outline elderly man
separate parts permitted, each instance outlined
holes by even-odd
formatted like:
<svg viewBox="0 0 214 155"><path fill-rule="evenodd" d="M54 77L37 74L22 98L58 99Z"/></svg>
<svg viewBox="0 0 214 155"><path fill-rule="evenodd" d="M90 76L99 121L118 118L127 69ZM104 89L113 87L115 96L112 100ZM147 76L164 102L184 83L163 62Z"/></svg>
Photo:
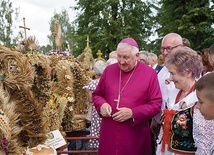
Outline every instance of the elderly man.
<svg viewBox="0 0 214 155"><path fill-rule="evenodd" d="M172 92L177 93L179 90L175 88L175 87L174 83L169 81L170 74L167 68L164 66L160 71L158 74L158 80L159 82L162 95L162 110L165 109L165 103L167 100L169 92ZM180 46L183 46L183 42L182 38L179 34L175 33L170 33L166 35L165 35L163 39L162 38L161 49L161 53L164 59L176 48ZM152 119L151 128L152 133L157 137L159 132L159 127L161 126L157 124L160 122L160 118L162 113L161 111L159 114L154 117L154 119Z"/></svg>
<svg viewBox="0 0 214 155"><path fill-rule="evenodd" d="M183 45L182 37L179 34L175 33L169 33L162 39L161 50L162 55L164 58L165 59L173 50L174 49L180 46L184 46ZM174 83L169 81L168 79L170 75L170 74L167 68L164 66L161 70L158 75L158 78L161 90L163 101L162 107L164 108L164 102L166 99L167 94L171 91L177 91L179 90L175 89ZM161 117L156 117L158 118L155 120L159 122L160 118Z"/></svg>
<svg viewBox="0 0 214 155"><path fill-rule="evenodd" d="M148 58L148 52L146 51L140 51L139 54L139 60L144 63L148 65L149 65Z"/></svg>
<svg viewBox="0 0 214 155"><path fill-rule="evenodd" d="M148 60L150 67L151 67L156 70L157 73L161 72L159 71L164 67L160 65L158 63L158 58L156 54L154 53L149 53L148 56Z"/></svg>
<svg viewBox="0 0 214 155"><path fill-rule="evenodd" d="M165 59L173 50L174 49L178 47L183 45L182 37L178 34L174 33L169 33L163 38L161 48L161 52L164 58ZM179 90L175 89L174 83L172 82L169 83L168 77L169 79L170 74L167 68L164 66L161 70L158 75L158 78L161 90L163 100L163 104L165 102L166 98L166 97L170 91L177 91ZM161 105L164 107L164 104Z"/></svg>
<svg viewBox="0 0 214 155"><path fill-rule="evenodd" d="M146 64L139 62L139 50L137 42L132 38L125 38L117 45L117 57L118 63L107 66L101 77L98 85L93 94L93 99L95 107L102 118L100 133L99 147L98 154L103 155L152 155L149 122L149 120L160 112L162 100L159 86L156 72Z"/></svg>

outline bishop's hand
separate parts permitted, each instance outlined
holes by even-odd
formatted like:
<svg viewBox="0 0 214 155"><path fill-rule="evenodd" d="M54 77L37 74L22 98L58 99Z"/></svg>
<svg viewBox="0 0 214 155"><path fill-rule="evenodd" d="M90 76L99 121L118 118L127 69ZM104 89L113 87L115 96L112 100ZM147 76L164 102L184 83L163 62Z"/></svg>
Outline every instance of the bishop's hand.
<svg viewBox="0 0 214 155"><path fill-rule="evenodd" d="M123 122L133 117L133 114L131 109L129 108L124 107L122 108L117 108L118 111L112 115L113 120L120 122Z"/></svg>
<svg viewBox="0 0 214 155"><path fill-rule="evenodd" d="M104 117L111 117L112 110L111 106L107 103L104 103L100 108L100 114Z"/></svg>

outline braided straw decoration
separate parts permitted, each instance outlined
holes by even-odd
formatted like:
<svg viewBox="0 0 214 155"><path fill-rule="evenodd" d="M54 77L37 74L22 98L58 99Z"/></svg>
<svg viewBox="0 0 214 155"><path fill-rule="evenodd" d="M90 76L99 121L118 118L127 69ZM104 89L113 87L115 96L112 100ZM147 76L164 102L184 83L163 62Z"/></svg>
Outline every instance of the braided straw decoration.
<svg viewBox="0 0 214 155"><path fill-rule="evenodd" d="M78 56L78 61L82 63L85 70L91 70L92 69L94 64L94 60L91 48L87 46L87 48L86 46L82 54Z"/></svg>
<svg viewBox="0 0 214 155"><path fill-rule="evenodd" d="M10 98L8 92L4 91L2 87L2 83L0 83L0 109L1 113L0 132L1 137L5 137L5 144L0 145L0 154L2 155L6 154L6 152L10 155L20 155L22 151L21 145L18 142L17 135L20 133L21 129L18 125L18 116L19 116L15 111L15 106L16 106L14 102L9 102Z"/></svg>
<svg viewBox="0 0 214 155"><path fill-rule="evenodd" d="M34 71L32 67L30 66L27 58L22 54L15 51L13 51L3 46L0 46L0 70L0 75L5 77L2 80L2 81L8 88L13 89L20 89L20 87L26 87L24 88L31 87L33 80L34 75Z"/></svg>
<svg viewBox="0 0 214 155"><path fill-rule="evenodd" d="M68 120L72 120L73 118L73 110L72 104L75 100L73 90L73 82L74 80L73 75L70 69L70 63L69 61L65 59L66 60L61 60L57 63L55 68L56 72L56 75L57 79L52 88L52 90L53 94L57 94L57 99L56 101L59 106L59 115L60 121L62 124L62 120L65 116L69 119ZM69 113L65 113L65 109L69 109ZM70 121L67 123L72 122ZM66 101L66 106L65 104Z"/></svg>
<svg viewBox="0 0 214 155"><path fill-rule="evenodd" d="M9 125L10 125L10 123L9 119L2 109L0 109L0 128L1 132L5 135L5 138L9 140L10 138L11 140L11 129Z"/></svg>
<svg viewBox="0 0 214 155"><path fill-rule="evenodd" d="M11 97L10 100L16 103L16 113L19 114L19 123L20 127L23 127L22 131L19 133L18 138L20 144L24 147L28 146L33 147L38 145L44 143L47 138L45 130L45 121L42 114L42 106L39 106L35 99L32 90L31 92L31 87L33 83L34 76L34 72L33 68L30 64L26 56L20 53L13 51L2 46L0 49L0 59L1 57L0 66L0 75L4 78L1 78L3 85L3 87L7 90Z"/></svg>
<svg viewBox="0 0 214 155"><path fill-rule="evenodd" d="M34 67L35 73L34 80L32 88L31 88L35 96L35 98L40 105L45 106L49 101L51 93L51 82L50 65L51 61L50 60L48 57L42 54L32 54L34 55L29 55L30 64Z"/></svg>
<svg viewBox="0 0 214 155"><path fill-rule="evenodd" d="M66 109L65 110L65 116L63 119L63 127L65 131L69 131L78 130L84 129L86 126L85 115L87 111L87 107L88 108L86 103L88 99L87 92L81 88L88 83L88 77L86 76L86 72L83 68L82 69L77 61L78 60L70 59L70 65L71 71L73 74L74 79L73 84L73 92L75 97L75 101L71 103L68 103L68 105ZM74 115L72 119L73 120L70 120L69 115L71 111L72 110ZM72 107L72 109L71 108L69 107Z"/></svg>

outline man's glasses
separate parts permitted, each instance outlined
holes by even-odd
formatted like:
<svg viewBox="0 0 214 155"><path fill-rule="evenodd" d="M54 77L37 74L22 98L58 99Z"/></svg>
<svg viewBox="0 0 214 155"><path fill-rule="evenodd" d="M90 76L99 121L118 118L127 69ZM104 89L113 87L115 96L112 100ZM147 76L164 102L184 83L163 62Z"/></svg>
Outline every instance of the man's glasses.
<svg viewBox="0 0 214 155"><path fill-rule="evenodd" d="M165 49L167 52L171 52L174 48L176 48L182 44L180 44L172 47L171 46L165 47L161 47L161 48L162 53Z"/></svg>

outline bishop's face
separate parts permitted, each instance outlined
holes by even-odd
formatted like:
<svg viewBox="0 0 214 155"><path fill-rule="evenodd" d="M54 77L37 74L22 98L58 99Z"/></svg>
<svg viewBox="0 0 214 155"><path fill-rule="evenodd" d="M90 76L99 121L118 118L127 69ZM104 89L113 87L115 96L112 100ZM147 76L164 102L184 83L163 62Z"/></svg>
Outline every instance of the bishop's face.
<svg viewBox="0 0 214 155"><path fill-rule="evenodd" d="M130 48L120 48L122 49L118 49L117 54L117 58L119 66L120 67L122 71L127 72L131 71L135 66L138 59L138 55L140 54L133 54L132 49Z"/></svg>

